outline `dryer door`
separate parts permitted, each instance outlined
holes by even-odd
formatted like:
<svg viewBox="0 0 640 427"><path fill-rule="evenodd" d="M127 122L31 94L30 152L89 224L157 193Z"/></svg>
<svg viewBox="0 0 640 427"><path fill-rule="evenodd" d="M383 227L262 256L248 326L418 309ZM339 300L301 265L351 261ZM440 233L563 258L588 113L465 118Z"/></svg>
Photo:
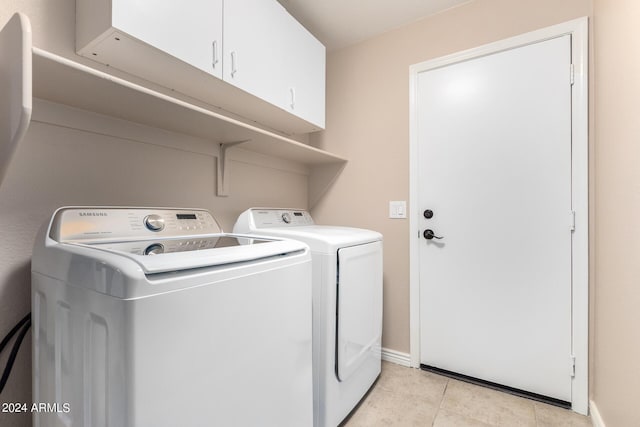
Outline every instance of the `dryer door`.
<svg viewBox="0 0 640 427"><path fill-rule="evenodd" d="M381 353L382 309L382 242L378 241L366 244L342 248L338 250L337 320L336 355L336 373L339 380L344 381L366 361L370 358L380 359Z"/></svg>

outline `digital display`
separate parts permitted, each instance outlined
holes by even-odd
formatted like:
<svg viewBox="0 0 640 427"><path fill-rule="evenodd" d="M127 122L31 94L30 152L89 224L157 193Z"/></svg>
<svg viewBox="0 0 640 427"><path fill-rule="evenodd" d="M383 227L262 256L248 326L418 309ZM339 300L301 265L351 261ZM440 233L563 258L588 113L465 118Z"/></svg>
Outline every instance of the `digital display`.
<svg viewBox="0 0 640 427"><path fill-rule="evenodd" d="M185 220L186 219L197 219L196 214L176 214L177 219Z"/></svg>
<svg viewBox="0 0 640 427"><path fill-rule="evenodd" d="M294 212L294 216L303 216L302 212Z"/></svg>

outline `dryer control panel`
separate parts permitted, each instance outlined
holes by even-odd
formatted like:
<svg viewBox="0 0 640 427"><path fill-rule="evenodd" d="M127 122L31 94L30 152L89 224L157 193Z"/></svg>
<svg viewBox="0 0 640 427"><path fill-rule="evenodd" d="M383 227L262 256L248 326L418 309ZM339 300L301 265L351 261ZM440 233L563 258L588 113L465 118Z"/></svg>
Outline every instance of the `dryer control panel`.
<svg viewBox="0 0 640 427"><path fill-rule="evenodd" d="M197 209L143 208L128 208L72 207L59 209L52 220L50 238L59 242L130 241L153 238L189 236L222 233L222 230L209 211Z"/></svg>
<svg viewBox="0 0 640 427"><path fill-rule="evenodd" d="M314 225L314 222L310 214L306 210L284 209L256 208L249 209L249 211L256 228L280 227L293 226L305 226Z"/></svg>

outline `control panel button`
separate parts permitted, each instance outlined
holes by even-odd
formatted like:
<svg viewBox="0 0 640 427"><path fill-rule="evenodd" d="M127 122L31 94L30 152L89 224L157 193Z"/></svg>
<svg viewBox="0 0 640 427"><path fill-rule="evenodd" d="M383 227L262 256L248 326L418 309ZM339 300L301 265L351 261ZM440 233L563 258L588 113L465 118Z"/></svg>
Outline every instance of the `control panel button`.
<svg viewBox="0 0 640 427"><path fill-rule="evenodd" d="M149 230L157 232L163 230L165 226L165 220L160 215L154 214L150 214L145 217L143 221L145 225Z"/></svg>

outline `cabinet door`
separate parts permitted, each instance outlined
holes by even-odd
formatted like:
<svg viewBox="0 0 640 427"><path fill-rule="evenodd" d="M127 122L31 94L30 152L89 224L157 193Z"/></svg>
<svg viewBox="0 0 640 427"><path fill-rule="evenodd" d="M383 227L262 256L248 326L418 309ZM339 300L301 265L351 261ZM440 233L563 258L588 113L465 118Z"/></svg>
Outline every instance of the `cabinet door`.
<svg viewBox="0 0 640 427"><path fill-rule="evenodd" d="M224 7L224 80L238 87L314 124L320 128L324 128L325 104L325 47L299 23L275 0L227 0Z"/></svg>
<svg viewBox="0 0 640 427"><path fill-rule="evenodd" d="M297 21L292 16L288 25L288 43L284 54L286 79L289 86L288 90L286 107L292 113L315 125L320 129L325 127L325 47Z"/></svg>
<svg viewBox="0 0 640 427"><path fill-rule="evenodd" d="M112 25L119 30L123 31L136 38L202 70L217 77L222 78L222 0L112 0Z"/></svg>
<svg viewBox="0 0 640 427"><path fill-rule="evenodd" d="M225 2L224 11L224 60L223 79L231 84L284 109L287 99L287 82L285 72L284 46L288 43L286 30L288 22L288 14L280 4L273 0L230 0Z"/></svg>

